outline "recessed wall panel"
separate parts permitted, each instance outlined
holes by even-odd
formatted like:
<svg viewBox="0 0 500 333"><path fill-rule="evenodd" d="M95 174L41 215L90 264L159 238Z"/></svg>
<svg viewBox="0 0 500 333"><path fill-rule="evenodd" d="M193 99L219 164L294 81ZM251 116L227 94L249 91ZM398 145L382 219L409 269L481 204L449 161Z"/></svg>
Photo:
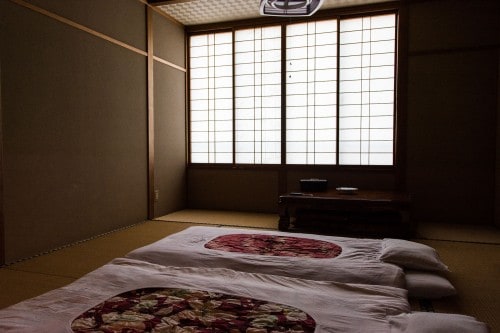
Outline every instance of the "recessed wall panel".
<svg viewBox="0 0 500 333"><path fill-rule="evenodd" d="M474 51L416 56L410 58L409 74L408 147L408 163L407 178L413 201L416 218L421 221L488 224L492 223L494 209L493 202L494 194L495 134L497 102L497 74L490 69L496 68L498 62L496 52L482 51Z"/></svg>
<svg viewBox="0 0 500 333"><path fill-rule="evenodd" d="M190 168L188 171L188 180L189 208L198 209L212 209L229 210L271 213L276 213L279 195L278 182L279 180L278 171L274 170L222 170L198 168Z"/></svg>
<svg viewBox="0 0 500 333"><path fill-rule="evenodd" d="M28 0L27 2L41 8L91 29L145 51L146 49L146 26L145 22L146 10L144 4L137 0L65 0L61 1L47 0Z"/></svg>
<svg viewBox="0 0 500 333"><path fill-rule="evenodd" d="M147 190L146 57L7 1L2 7L3 21L1 38L3 137L4 161L4 197L3 203L5 220L6 262L12 261L104 232L142 221L147 217Z"/></svg>
<svg viewBox="0 0 500 333"><path fill-rule="evenodd" d="M185 73L174 68L156 62L154 74L155 80L155 108L154 112L155 126L155 189L159 191L158 201L155 206L155 217L161 216L186 207L186 144L185 100L184 96L185 90Z"/></svg>
<svg viewBox="0 0 500 333"><path fill-rule="evenodd" d="M185 67L185 57L184 34L184 27L167 19L158 13L153 13L153 26L154 48L154 53L155 55L178 66Z"/></svg>

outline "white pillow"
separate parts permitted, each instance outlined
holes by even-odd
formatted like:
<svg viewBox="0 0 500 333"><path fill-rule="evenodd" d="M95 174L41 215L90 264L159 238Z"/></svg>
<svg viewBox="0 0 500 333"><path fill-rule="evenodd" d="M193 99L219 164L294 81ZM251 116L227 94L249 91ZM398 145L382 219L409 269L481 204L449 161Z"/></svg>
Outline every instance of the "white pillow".
<svg viewBox="0 0 500 333"><path fill-rule="evenodd" d="M408 296L411 297L429 299L433 299L452 296L457 294L455 287L444 277L431 272L421 271L413 271L405 271L406 288L408 291Z"/></svg>
<svg viewBox="0 0 500 333"><path fill-rule="evenodd" d="M454 333L458 332L463 333L489 333L489 328L485 323L478 321L473 317L464 315L426 312L414 312L392 316L388 316L391 327L390 333Z"/></svg>
<svg viewBox="0 0 500 333"><path fill-rule="evenodd" d="M429 246L415 242L398 239L391 239L387 238L383 239L381 253L379 259L385 262L395 264L410 269L437 271L449 271L448 267L440 259L435 249Z"/></svg>

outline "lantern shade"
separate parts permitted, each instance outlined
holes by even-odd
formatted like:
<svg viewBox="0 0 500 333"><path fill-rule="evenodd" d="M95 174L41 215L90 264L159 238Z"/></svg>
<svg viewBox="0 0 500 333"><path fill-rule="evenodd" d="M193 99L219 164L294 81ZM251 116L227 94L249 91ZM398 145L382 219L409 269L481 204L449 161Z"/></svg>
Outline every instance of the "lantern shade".
<svg viewBox="0 0 500 333"><path fill-rule="evenodd" d="M309 16L315 13L320 7L324 0L261 0L260 9L260 14L270 16L283 16L287 17L294 16Z"/></svg>

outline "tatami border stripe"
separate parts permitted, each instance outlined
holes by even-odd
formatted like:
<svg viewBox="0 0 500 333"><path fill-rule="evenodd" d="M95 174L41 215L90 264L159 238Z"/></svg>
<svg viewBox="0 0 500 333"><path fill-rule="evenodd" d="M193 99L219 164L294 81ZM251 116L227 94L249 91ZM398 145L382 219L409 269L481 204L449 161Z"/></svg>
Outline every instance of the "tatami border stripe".
<svg viewBox="0 0 500 333"><path fill-rule="evenodd" d="M116 228L112 230L108 231L80 240L76 241L56 247L27 257L22 258L0 265L0 269L8 268L13 265L18 264L25 261L39 257L58 251L71 247L85 243L89 241L97 239L111 234L129 229L148 222L149 220L144 220L133 224Z"/></svg>

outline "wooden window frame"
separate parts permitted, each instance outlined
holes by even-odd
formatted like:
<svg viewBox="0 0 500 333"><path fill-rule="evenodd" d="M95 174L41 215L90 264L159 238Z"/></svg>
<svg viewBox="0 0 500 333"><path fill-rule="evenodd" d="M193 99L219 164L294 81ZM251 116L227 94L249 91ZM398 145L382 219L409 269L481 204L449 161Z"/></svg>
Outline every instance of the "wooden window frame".
<svg viewBox="0 0 500 333"><path fill-rule="evenodd" d="M286 24L320 20L322 19L359 17L366 15L379 15L391 13L396 14L395 91L394 106L395 111L394 115L393 156L393 165L341 165L337 163L330 165L294 165L285 163L286 156L285 123L285 103L282 103L282 148L281 153L282 157L281 164L272 165L260 164L242 164L230 163L225 164L191 163L189 152L190 134L189 114L187 125L187 137L188 141L187 150L187 168L210 169L250 169L312 171L351 170L355 172L370 171L388 171L396 175L396 186L400 188L405 186L406 155L405 151L406 137L407 81L408 31L408 5L395 0L391 2L344 8L323 10L316 13L312 18L272 18L266 17L255 19L190 26L186 26L186 40L189 41L190 35L232 30L261 26L281 24L284 33ZM189 78L188 76L186 93L187 103L187 113L189 113ZM186 42L186 57L189 62L189 42ZM282 38L282 52L286 52L284 38ZM286 99L285 91L282 92L282 100ZM282 68L282 76L286 75L285 68ZM283 83L282 90L286 89Z"/></svg>

